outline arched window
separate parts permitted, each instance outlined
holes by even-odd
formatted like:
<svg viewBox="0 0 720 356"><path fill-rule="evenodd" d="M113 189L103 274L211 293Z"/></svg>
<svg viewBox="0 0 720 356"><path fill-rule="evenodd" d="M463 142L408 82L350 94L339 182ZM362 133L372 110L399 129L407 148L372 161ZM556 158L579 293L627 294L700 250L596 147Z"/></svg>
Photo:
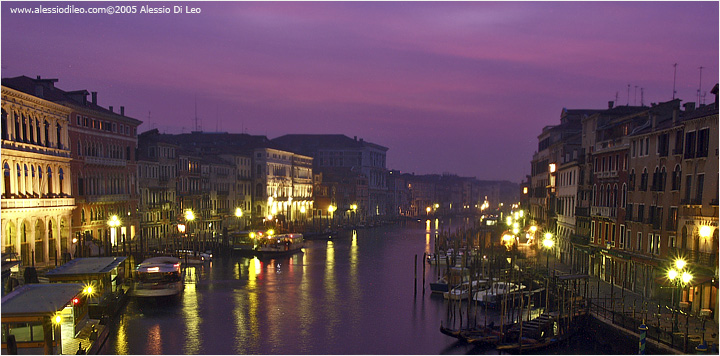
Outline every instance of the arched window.
<svg viewBox="0 0 720 356"><path fill-rule="evenodd" d="M7 120L8 122L8 117L7 113L3 108L1 112L2 116L2 123L1 121L2 128L1 126L2 134L2 139L9 140L9 136L8 129L9 126Z"/></svg>
<svg viewBox="0 0 720 356"><path fill-rule="evenodd" d="M675 167L672 178L672 190L680 190L682 171L680 166L679 164L675 166Z"/></svg>
<svg viewBox="0 0 720 356"><path fill-rule="evenodd" d="M10 173L10 169L9 165L6 161L3 166L4 185L3 196L8 199L11 195L11 190Z"/></svg>
<svg viewBox="0 0 720 356"><path fill-rule="evenodd" d="M22 141L26 143L28 142L27 128L27 124L28 124L26 116L23 113L22 118L22 132L23 136Z"/></svg>
<svg viewBox="0 0 720 356"><path fill-rule="evenodd" d="M626 208L627 202L627 186L624 182L622 188L622 195L621 200L622 208Z"/></svg>
<svg viewBox="0 0 720 356"><path fill-rule="evenodd" d="M660 167L656 166L653 174L652 187L652 189L650 190L657 191L661 189L659 189L660 183L660 173L659 168Z"/></svg>
<svg viewBox="0 0 720 356"><path fill-rule="evenodd" d="M41 137L41 130L40 119L36 119L35 121L36 139L36 143L37 145L41 145L42 140Z"/></svg>
<svg viewBox="0 0 720 356"><path fill-rule="evenodd" d="M659 177L659 183L658 190L661 191L665 191L666 187L666 178L667 174L665 166L662 166Z"/></svg>
<svg viewBox="0 0 720 356"><path fill-rule="evenodd" d="M612 203L612 207L617 207L618 205L618 186L616 183L613 188L613 193L612 191L613 198Z"/></svg>
<svg viewBox="0 0 720 356"><path fill-rule="evenodd" d="M62 149L63 149L63 147L61 139L61 127L59 123L56 123L56 138L57 148Z"/></svg>
<svg viewBox="0 0 720 356"><path fill-rule="evenodd" d="M63 190L64 180L64 173L62 168L60 168L59 171L59 194L62 195L64 194L64 188Z"/></svg>
<svg viewBox="0 0 720 356"><path fill-rule="evenodd" d="M53 194L52 174L52 170L48 165L47 170L47 180L48 194L51 195Z"/></svg>
<svg viewBox="0 0 720 356"><path fill-rule="evenodd" d="M29 142L31 143L35 143L34 129L35 127L35 120L34 118L30 118L29 121Z"/></svg>
<svg viewBox="0 0 720 356"><path fill-rule="evenodd" d="M46 119L44 122L44 137L45 141L44 144L46 147L50 147L50 142L49 137L50 139L49 131L49 127L50 125Z"/></svg>

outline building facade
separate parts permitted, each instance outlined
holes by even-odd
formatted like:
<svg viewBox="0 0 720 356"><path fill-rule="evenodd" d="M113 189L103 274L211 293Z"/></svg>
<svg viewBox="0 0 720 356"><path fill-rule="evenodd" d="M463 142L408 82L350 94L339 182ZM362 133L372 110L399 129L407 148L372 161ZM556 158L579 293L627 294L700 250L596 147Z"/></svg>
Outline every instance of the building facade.
<svg viewBox="0 0 720 356"><path fill-rule="evenodd" d="M18 256L23 266L61 265L62 255L73 253L71 234L72 212L75 207L75 200L72 196L72 179L70 143L68 132L70 109L42 98L42 89L37 89L38 96L8 87L3 79L2 94L2 162L3 172L1 210L3 256Z"/></svg>

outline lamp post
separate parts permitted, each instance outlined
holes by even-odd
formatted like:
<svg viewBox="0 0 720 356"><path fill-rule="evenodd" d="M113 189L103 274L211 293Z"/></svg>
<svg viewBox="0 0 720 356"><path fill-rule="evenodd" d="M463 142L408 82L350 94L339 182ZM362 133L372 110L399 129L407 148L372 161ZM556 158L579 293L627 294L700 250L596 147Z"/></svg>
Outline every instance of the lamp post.
<svg viewBox="0 0 720 356"><path fill-rule="evenodd" d="M334 214L333 214L336 209L337 208L333 205L330 205L328 208L328 222L331 229L332 227L332 222L334 222Z"/></svg>
<svg viewBox="0 0 720 356"><path fill-rule="evenodd" d="M243 215L243 213L242 209L238 207L238 208L235 209L235 215L237 218L238 232L240 229L240 219Z"/></svg>
<svg viewBox="0 0 720 356"><path fill-rule="evenodd" d="M351 205L352 215L352 223L353 225L357 223L356 220L357 220L356 218L357 204L353 204Z"/></svg>
<svg viewBox="0 0 720 356"><path fill-rule="evenodd" d="M194 221L195 217L193 212L191 209L187 209L184 213L185 220L189 223L188 224L187 230L190 237L192 237L192 230L190 224Z"/></svg>
<svg viewBox="0 0 720 356"><path fill-rule="evenodd" d="M107 223L110 228L110 247L112 250L112 246L116 243L116 239L117 235L116 228L121 225L121 221L119 219L117 215L112 215L108 221Z"/></svg>
<svg viewBox="0 0 720 356"><path fill-rule="evenodd" d="M552 233L548 232L544 235L543 245L546 250L546 267L549 278L550 273L549 272L549 256L554 245L554 242Z"/></svg>
<svg viewBox="0 0 720 356"><path fill-rule="evenodd" d="M549 264L549 260L550 250L554 247L554 242L552 233L546 232L544 236L543 245L546 250L546 267L547 271L546 288L545 293L546 291L546 302L545 304L546 312L549 312L549 283L550 277Z"/></svg>
<svg viewBox="0 0 720 356"><path fill-rule="evenodd" d="M691 273L684 268L687 266L685 259L680 258L675 259L672 267L668 270L667 275L668 280L674 285L671 295L671 300L673 315L673 331L678 331L678 324L675 300L674 295L675 297L676 290L682 290L692 279ZM679 303L682 296L679 296L678 303Z"/></svg>

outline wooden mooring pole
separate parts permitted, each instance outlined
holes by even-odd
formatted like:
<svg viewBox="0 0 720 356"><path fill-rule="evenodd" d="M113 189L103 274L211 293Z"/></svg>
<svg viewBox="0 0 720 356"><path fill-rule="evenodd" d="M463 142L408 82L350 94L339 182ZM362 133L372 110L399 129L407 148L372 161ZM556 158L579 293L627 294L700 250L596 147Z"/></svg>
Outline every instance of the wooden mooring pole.
<svg viewBox="0 0 720 356"><path fill-rule="evenodd" d="M415 297L417 294L417 256L418 258L417 254L415 254L414 259L414 291Z"/></svg>

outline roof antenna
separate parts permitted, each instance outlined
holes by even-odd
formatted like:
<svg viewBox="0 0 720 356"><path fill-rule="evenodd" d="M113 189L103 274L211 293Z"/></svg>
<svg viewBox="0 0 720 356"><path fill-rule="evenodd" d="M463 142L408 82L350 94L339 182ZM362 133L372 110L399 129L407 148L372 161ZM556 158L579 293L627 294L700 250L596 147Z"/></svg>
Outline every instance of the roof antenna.
<svg viewBox="0 0 720 356"><path fill-rule="evenodd" d="M630 89L631 85L629 83L627 86L627 102L626 106L629 106L629 101Z"/></svg>
<svg viewBox="0 0 720 356"><path fill-rule="evenodd" d="M640 89L641 91L641 106L644 106L644 88L641 87Z"/></svg>
<svg viewBox="0 0 720 356"><path fill-rule="evenodd" d="M675 97L676 92L677 94L675 87L676 89L676 79L677 63L675 63L673 64L674 70L673 88L673 93L672 98L674 101Z"/></svg>
<svg viewBox="0 0 720 356"><path fill-rule="evenodd" d="M697 91L698 99L698 106L702 105L701 104L700 99L701 99L701 95L702 77L702 69L705 67L701 66L699 67L700 75L699 86Z"/></svg>
<svg viewBox="0 0 720 356"><path fill-rule="evenodd" d="M636 84L634 87L634 106L637 106L637 91L638 87Z"/></svg>

